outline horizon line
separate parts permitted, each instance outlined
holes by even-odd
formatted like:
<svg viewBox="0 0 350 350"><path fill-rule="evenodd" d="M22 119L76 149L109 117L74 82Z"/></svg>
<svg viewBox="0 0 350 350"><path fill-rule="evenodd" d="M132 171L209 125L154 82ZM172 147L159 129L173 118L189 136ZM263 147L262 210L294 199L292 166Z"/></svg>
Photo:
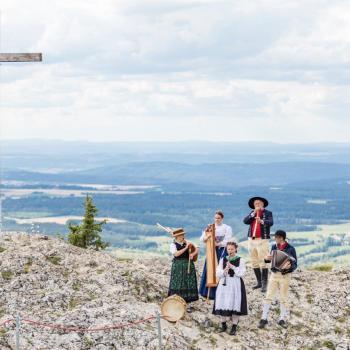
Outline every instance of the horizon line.
<svg viewBox="0 0 350 350"><path fill-rule="evenodd" d="M48 139L42 138L22 138L14 139L11 138L7 139L2 139L0 143L9 142L44 142L77 143L104 144L136 144L145 143L152 144L150 143L159 144L171 144L200 143L205 143L226 145L247 144L259 144L282 145L349 145L350 147L350 142L340 141L323 141L314 142L287 142L265 141L257 140L235 141L225 141L203 140L179 140L175 141L153 140L142 140L122 141L114 140L108 141L86 140L82 139L72 140L53 138Z"/></svg>

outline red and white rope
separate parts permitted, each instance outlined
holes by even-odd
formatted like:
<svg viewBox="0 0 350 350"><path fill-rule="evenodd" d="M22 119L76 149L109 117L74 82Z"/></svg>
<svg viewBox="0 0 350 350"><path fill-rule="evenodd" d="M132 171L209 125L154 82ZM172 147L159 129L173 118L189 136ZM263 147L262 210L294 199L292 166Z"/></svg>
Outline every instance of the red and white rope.
<svg viewBox="0 0 350 350"><path fill-rule="evenodd" d="M73 327L55 324L46 323L23 318L21 321L22 323L26 323L30 325L46 328L61 330L68 332L91 332L106 331L123 328L136 326L135 325L147 322L153 319L155 319L155 316L150 316L146 318L132 322L118 324L114 324L100 327L90 328Z"/></svg>

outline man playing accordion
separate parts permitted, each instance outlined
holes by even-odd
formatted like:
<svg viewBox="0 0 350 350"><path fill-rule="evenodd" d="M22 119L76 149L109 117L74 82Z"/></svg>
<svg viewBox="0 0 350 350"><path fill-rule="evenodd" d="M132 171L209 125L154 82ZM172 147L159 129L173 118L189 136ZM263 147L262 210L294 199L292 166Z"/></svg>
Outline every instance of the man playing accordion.
<svg viewBox="0 0 350 350"><path fill-rule="evenodd" d="M288 314L288 294L291 277L291 273L297 269L297 258L295 248L286 241L286 232L282 230L277 230L275 233L275 243L272 247L270 255L266 257L265 262L271 262L271 274L268 285L266 297L264 301L262 318L259 323L258 327L262 329L268 324L268 315L271 304L278 290L279 291L280 297L280 318L278 322L279 326L286 327L286 318Z"/></svg>

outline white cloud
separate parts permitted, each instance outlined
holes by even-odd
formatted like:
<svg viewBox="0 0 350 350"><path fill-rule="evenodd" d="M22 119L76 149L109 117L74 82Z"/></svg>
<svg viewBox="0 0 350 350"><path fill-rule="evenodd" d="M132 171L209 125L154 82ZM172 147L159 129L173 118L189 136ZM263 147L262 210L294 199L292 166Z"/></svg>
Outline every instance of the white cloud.
<svg viewBox="0 0 350 350"><path fill-rule="evenodd" d="M1 67L1 115L3 136L7 138L54 138L102 140L170 140L201 139L234 141L247 140L290 142L303 141L349 141L345 130L350 128L349 108L350 18L350 4L345 1L307 0L283 1L272 0L240 1L123 1L32 1L6 0L1 3L2 17L2 51L43 51L43 64L6 64Z"/></svg>

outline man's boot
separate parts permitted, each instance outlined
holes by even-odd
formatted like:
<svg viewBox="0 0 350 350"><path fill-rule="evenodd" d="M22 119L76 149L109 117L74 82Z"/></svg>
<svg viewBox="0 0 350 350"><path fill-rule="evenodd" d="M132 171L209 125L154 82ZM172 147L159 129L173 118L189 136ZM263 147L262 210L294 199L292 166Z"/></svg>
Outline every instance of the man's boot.
<svg viewBox="0 0 350 350"><path fill-rule="evenodd" d="M236 335L237 327L237 325L235 324L233 324L231 329L229 333L231 335Z"/></svg>
<svg viewBox="0 0 350 350"><path fill-rule="evenodd" d="M284 328L287 328L287 324L284 319L280 319L278 322L278 326L279 325Z"/></svg>
<svg viewBox="0 0 350 350"><path fill-rule="evenodd" d="M253 289L257 289L262 287L262 277L260 268L254 268L254 272L257 280L257 283L254 287L253 285Z"/></svg>
<svg viewBox="0 0 350 350"><path fill-rule="evenodd" d="M220 330L219 328L219 333L221 333L226 332L227 328L227 323L226 322L222 322L221 325Z"/></svg>
<svg viewBox="0 0 350 350"><path fill-rule="evenodd" d="M262 285L261 292L265 293L267 289L268 279L268 270L267 268L263 268L262 271Z"/></svg>
<svg viewBox="0 0 350 350"><path fill-rule="evenodd" d="M265 327L268 323L269 322L265 319L260 319L258 326L259 329L264 329Z"/></svg>

